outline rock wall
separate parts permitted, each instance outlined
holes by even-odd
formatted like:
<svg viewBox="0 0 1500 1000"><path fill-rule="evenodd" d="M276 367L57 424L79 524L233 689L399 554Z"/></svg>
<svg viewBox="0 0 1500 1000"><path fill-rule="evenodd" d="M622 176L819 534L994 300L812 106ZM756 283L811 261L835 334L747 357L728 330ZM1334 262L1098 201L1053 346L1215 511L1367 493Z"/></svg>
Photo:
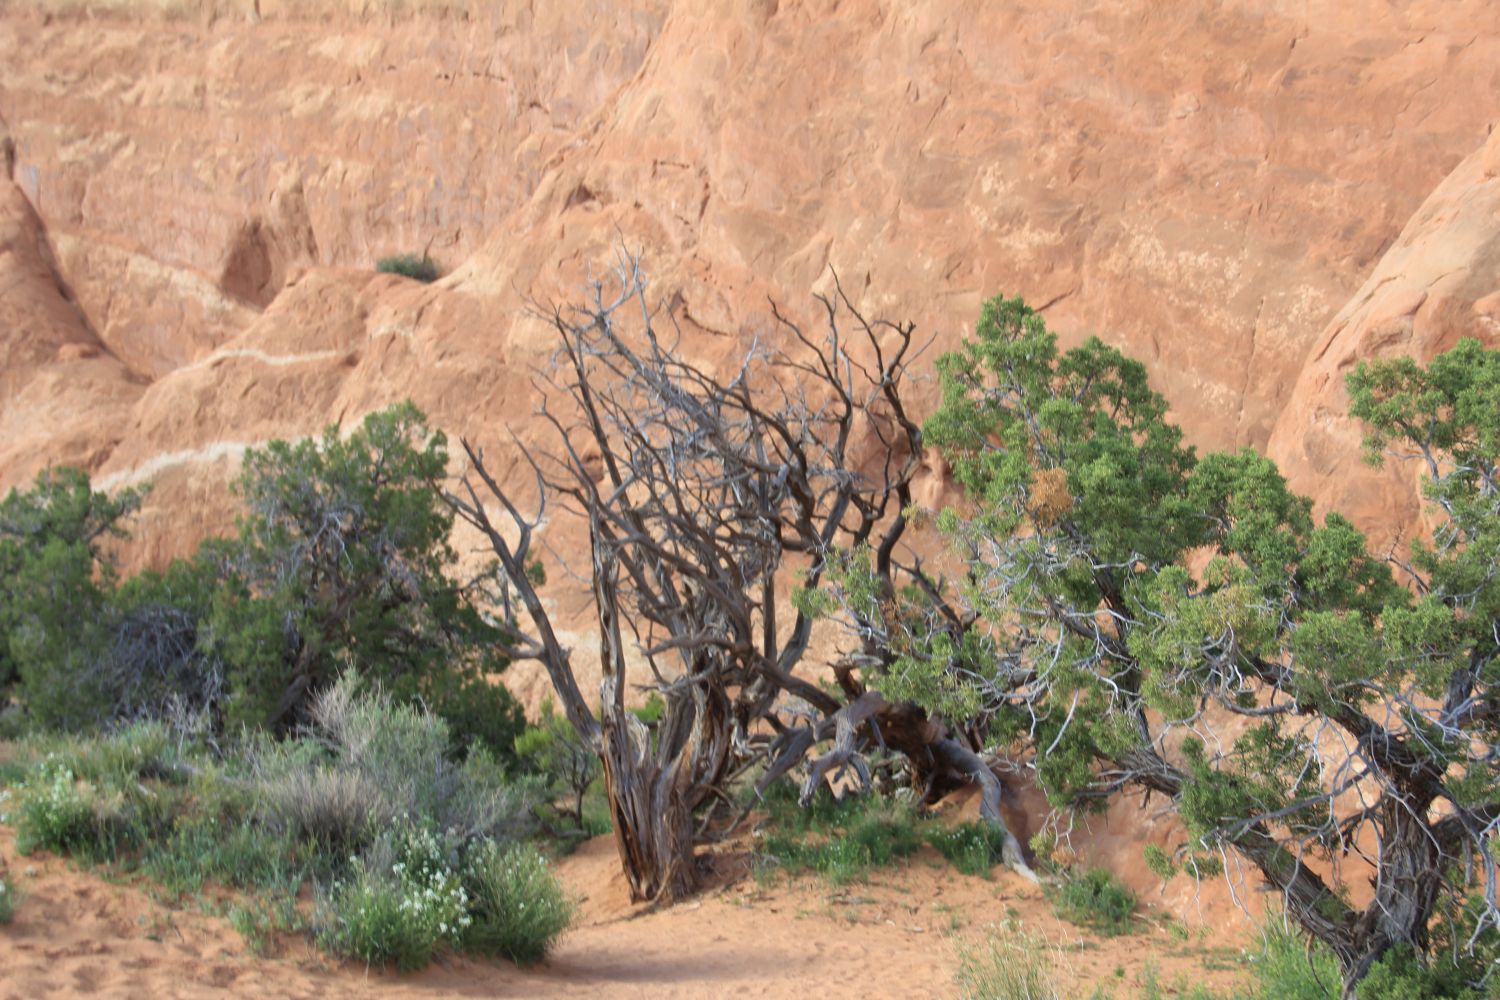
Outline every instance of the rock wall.
<svg viewBox="0 0 1500 1000"><path fill-rule="evenodd" d="M1396 345L1359 332L1413 301L1360 283L1398 272L1429 296L1407 313L1422 351L1484 322L1466 320L1493 270L1480 148L1500 113L1500 41L1483 0L1152 3L679 0L571 4L229 0L0 1L0 109L9 133L5 272L20 275L3 297L0 486L22 481L48 461L83 462L107 485L154 481L131 558L157 563L231 523L223 486L243 448L272 436L301 434L410 395L451 432L476 435L504 465L509 427L532 436L533 367L545 361L551 341L527 304L571 297L622 240L644 251L660 297L699 360L732 359L768 329L766 296L800 311L836 268L868 312L917 320L944 350L965 332L987 295L1023 293L1071 343L1094 331L1142 358L1199 445L1272 447L1302 487L1374 524L1398 511L1400 489L1355 490L1335 373L1346 357ZM432 287L370 272L378 256L427 248L454 272ZM1456 239L1473 281L1441 272ZM1428 218L1418 211L1430 194L1447 207Z"/></svg>
<svg viewBox="0 0 1500 1000"><path fill-rule="evenodd" d="M1366 528L1377 546L1403 545L1422 525L1420 482L1423 471L1413 462L1389 458L1382 469L1372 468L1361 460L1361 428L1349 416L1343 378L1360 360L1408 354L1425 361L1453 346L1462 337L1473 337L1490 346L1500 346L1500 129L1496 129L1483 148L1465 159L1423 203L1366 281L1315 342L1269 442L1269 449L1298 489L1313 496L1320 509L1341 511Z"/></svg>

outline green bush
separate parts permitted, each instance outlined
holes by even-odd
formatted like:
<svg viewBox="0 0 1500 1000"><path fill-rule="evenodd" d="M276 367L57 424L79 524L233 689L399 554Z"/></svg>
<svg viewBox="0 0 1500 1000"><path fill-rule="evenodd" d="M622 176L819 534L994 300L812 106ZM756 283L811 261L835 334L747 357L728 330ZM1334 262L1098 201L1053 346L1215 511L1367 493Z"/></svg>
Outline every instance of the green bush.
<svg viewBox="0 0 1500 1000"><path fill-rule="evenodd" d="M874 866L884 866L914 853L923 842L916 828L916 815L910 808L900 803L889 803L873 799L871 806L865 810L845 833L844 839L856 847Z"/></svg>
<svg viewBox="0 0 1500 1000"><path fill-rule="evenodd" d="M33 720L47 726L76 729L98 724L110 718L109 692L93 673L108 640L107 608L114 582L114 569L100 547L105 540L123 535L121 522L139 507L141 493L127 490L113 499L91 489L87 475L77 469L63 468L41 472L28 491L13 489L0 502L0 705L15 691Z"/></svg>
<svg viewBox="0 0 1500 1000"><path fill-rule="evenodd" d="M286 767L264 774L258 780L258 790L266 818L279 830L295 840L310 841L326 852L339 857L363 849L380 829L400 815L381 787L362 772L333 765L318 765L305 770Z"/></svg>
<svg viewBox="0 0 1500 1000"><path fill-rule="evenodd" d="M509 756L524 719L507 692L485 680L504 668L505 631L487 615L500 580L497 563L458 580L453 569L458 556L449 543L454 517L434 487L447 473L446 437L429 429L422 413L408 402L371 414L349 435L330 425L320 438L274 442L246 453L236 489L246 509L236 541L216 547L223 578L208 625L216 653L227 663L230 719L287 733L308 722L313 700L351 666L402 705L421 701L460 718L459 744L481 743L503 758Z"/></svg>
<svg viewBox="0 0 1500 1000"><path fill-rule="evenodd" d="M1455 912L1448 912L1437 926L1433 960L1424 962L1409 946L1395 946L1374 964L1354 992L1362 1000L1477 1000L1482 995L1472 984L1484 977L1484 940L1479 953L1461 956L1463 960L1455 963L1447 937L1456 926L1472 932L1474 913L1462 906ZM1249 957L1255 987L1249 1000L1339 1000L1344 981L1337 961L1325 944L1308 940L1306 934L1278 917L1269 917L1263 929L1259 946Z"/></svg>
<svg viewBox="0 0 1500 1000"><path fill-rule="evenodd" d="M505 628L494 616L503 578L496 563L459 578L450 539L454 518L435 485L447 472L446 440L409 401L369 415L350 434L329 426L321 436L249 449L234 488L243 507L236 538L205 541L195 556L117 585L115 569L100 547L139 506L141 493L128 490L112 498L92 489L84 472L68 469L43 473L28 491L12 490L0 503L0 712L9 731L18 723L6 710L14 696L29 726L80 732L143 719L197 720L230 732L240 724L288 735L307 722L311 701L351 665L402 704L424 703L449 721L450 752L459 757L478 745L506 761L525 722L520 707L503 687L489 680L504 668Z"/></svg>
<svg viewBox="0 0 1500 1000"><path fill-rule="evenodd" d="M1284 920L1269 916L1262 930L1259 947L1248 957L1255 985L1254 1000L1337 1000L1341 992L1342 978L1338 963L1326 947L1319 944L1311 946L1301 932L1288 926Z"/></svg>
<svg viewBox="0 0 1500 1000"><path fill-rule="evenodd" d="M1386 952L1357 986L1358 1000L1480 1000L1480 994L1467 983L1463 969L1442 955L1430 963L1426 962L1408 945L1397 945Z"/></svg>
<svg viewBox="0 0 1500 1000"><path fill-rule="evenodd" d="M443 944L457 946L470 924L467 892L459 875L448 867L442 846L431 833L407 831L395 838L394 859L388 866L368 859L357 865L347 881L336 882L323 904L321 943L333 952L359 958L372 965L393 964L404 972L421 968L429 963L436 949Z"/></svg>
<svg viewBox="0 0 1500 1000"><path fill-rule="evenodd" d="M428 284L442 275L436 262L424 253L420 256L408 253L381 258L377 262L376 268L378 272L398 274Z"/></svg>
<svg viewBox="0 0 1500 1000"><path fill-rule="evenodd" d="M379 691L362 692L359 677L347 674L315 699L306 737L278 742L261 741L253 755L256 792L265 815L295 839L311 839L337 856L346 856L370 843L375 833L402 818L411 818L464 838L516 836L529 827L529 788L512 780L483 747L474 748L460 764L447 753L451 742L446 722L418 705L397 704Z"/></svg>
<svg viewBox="0 0 1500 1000"><path fill-rule="evenodd" d="M1070 874L1056 890L1054 905L1059 916L1075 924L1086 927L1104 935L1113 936L1130 932L1133 928L1133 917L1138 904L1136 896L1110 873L1101 869L1092 869Z"/></svg>
<svg viewBox="0 0 1500 1000"><path fill-rule="evenodd" d="M487 839L469 851L464 866L464 881L472 899L473 920L463 938L464 949L477 954L502 956L521 966L542 960L571 921L575 907L539 852L527 845L501 846Z"/></svg>
<svg viewBox="0 0 1500 1000"><path fill-rule="evenodd" d="M1003 829L994 824L982 822L969 822L946 828L928 830L926 841L962 873L987 877L994 865L1002 861L1005 833Z"/></svg>
<svg viewBox="0 0 1500 1000"><path fill-rule="evenodd" d="M15 912L20 902L21 896L20 892L10 880L6 873L0 870L0 927L13 921Z"/></svg>
<svg viewBox="0 0 1500 1000"><path fill-rule="evenodd" d="M70 769L60 767L51 770L42 780L27 783L19 789L17 820L17 848L23 855L42 849L65 855L76 854L94 860L114 854L120 830L112 827L113 810L101 809L98 793L92 785L79 781Z"/></svg>

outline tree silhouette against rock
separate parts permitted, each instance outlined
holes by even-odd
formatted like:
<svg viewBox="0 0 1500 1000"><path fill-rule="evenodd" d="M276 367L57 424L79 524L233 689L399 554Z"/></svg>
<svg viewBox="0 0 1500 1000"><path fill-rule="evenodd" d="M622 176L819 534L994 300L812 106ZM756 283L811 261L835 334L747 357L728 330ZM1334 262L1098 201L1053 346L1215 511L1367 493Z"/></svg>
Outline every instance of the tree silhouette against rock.
<svg viewBox="0 0 1500 1000"><path fill-rule="evenodd" d="M576 732L599 750L622 863L635 900L672 900L690 893L699 880L694 858L695 816L710 802L731 803L729 785L756 764L768 765L761 787L800 764L820 741L838 737L837 746L814 765L808 788L841 763L863 768L859 750L882 737L882 719L891 719L922 768L975 772L998 807L999 785L982 763L913 705L890 705L842 665L838 690L826 690L800 675L817 615L785 598L795 585L815 589L836 553L869 549L886 590L894 592L912 478L921 458L921 433L901 397L908 367L917 352L913 326L865 320L840 289L820 300L827 326L816 339L771 306L785 350L759 344L723 379L682 359L649 304L639 260L624 254L609 283L598 282L584 308L550 312L560 348L540 414L554 434L547 453L528 453L540 502L527 516L468 441L471 475L448 498L460 516L485 534L507 572L519 637L506 654L541 661ZM588 523L602 685L597 703L585 694L528 571L535 534L549 499L565 503ZM657 691L665 706L653 732L625 708L631 686ZM857 466L856 450L874 444L873 469ZM485 500L497 501L505 519L497 524Z"/></svg>

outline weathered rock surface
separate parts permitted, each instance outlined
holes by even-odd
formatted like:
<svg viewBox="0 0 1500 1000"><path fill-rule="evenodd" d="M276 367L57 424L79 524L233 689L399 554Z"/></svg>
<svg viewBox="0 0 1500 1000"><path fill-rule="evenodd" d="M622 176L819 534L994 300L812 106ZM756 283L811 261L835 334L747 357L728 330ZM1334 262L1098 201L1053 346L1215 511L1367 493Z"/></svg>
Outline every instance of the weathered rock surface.
<svg viewBox="0 0 1500 1000"><path fill-rule="evenodd" d="M16 178L50 229L62 265L102 340L134 369L155 378L196 359L245 329L297 268L310 264L371 267L379 255L426 248L452 264L503 230L503 221L530 193L553 151L571 139L581 120L636 70L661 18L650 4L553 4L554 13L532 14L527 4L500 4L476 20L421 19L397 24L279 18L298 4L256 4L266 19L39 18L27 4L9 5L0 33L8 69L0 89L0 111L12 122L18 155Z"/></svg>
<svg viewBox="0 0 1500 1000"><path fill-rule="evenodd" d="M1490 346L1500 345L1500 129L1495 129L1482 149L1467 157L1426 200L1353 298L1334 318L1316 342L1268 444L1271 455L1279 461L1296 488L1313 496L1321 509L1342 511L1364 527L1378 546L1393 545L1417 532L1421 522L1420 470L1415 462L1388 459L1381 469L1372 468L1361 461L1361 428L1349 415L1343 377L1361 360L1407 354L1424 361L1452 347L1461 337L1473 337Z"/></svg>
<svg viewBox="0 0 1500 1000"><path fill-rule="evenodd" d="M1367 526L1395 509L1319 477L1357 462L1334 375L1346 356L1397 346L1387 335L1356 332L1407 315L1422 350L1446 344L1487 293L1485 138L1500 114L1500 38L1486 1L1129 4L742 0L528 5L520 2L35 1L0 4L0 105L15 142L5 219L21 243L55 250L18 267L31 277L4 298L1 487L23 480L46 461L81 461L110 486L151 480L156 486L136 528L135 560L159 562L232 523L223 485L246 444L310 431L410 395L450 432L477 435L504 465L508 426L534 437L532 367L545 361L551 338L527 303L570 297L622 239L644 250L662 302L684 331L686 350L709 363L736 356L768 328L767 294L798 311L836 268L867 311L917 320L943 350L957 341L991 293L1025 294L1070 342L1094 331L1145 359L1195 441L1206 446L1271 445L1303 488L1350 507ZM378 256L426 248L456 270L433 287L369 272ZM1349 299L1373 271L1400 276L1375 294ZM1429 194L1446 209L1412 218Z"/></svg>
<svg viewBox="0 0 1500 1000"><path fill-rule="evenodd" d="M122 423L146 387L99 343L59 272L43 226L23 194L8 178L13 149L0 121L0 193L0 467L11 482L50 464L64 463L96 468L118 444Z"/></svg>

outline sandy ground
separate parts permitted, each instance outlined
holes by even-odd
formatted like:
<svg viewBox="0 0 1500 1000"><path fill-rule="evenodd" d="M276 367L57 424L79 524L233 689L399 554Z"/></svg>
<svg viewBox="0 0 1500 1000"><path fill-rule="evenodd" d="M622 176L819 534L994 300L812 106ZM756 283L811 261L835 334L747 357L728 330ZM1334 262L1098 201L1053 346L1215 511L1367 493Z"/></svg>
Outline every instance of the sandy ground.
<svg viewBox="0 0 1500 1000"><path fill-rule="evenodd" d="M962 941L979 939L998 921L1047 938L1080 996L1097 983L1114 984L1119 995L1132 994L1148 962L1155 966L1162 984L1188 982L1227 986L1241 974L1234 959L1252 934L1237 912L1183 913L1171 922L1148 901L1143 931L1126 937L1100 940L1056 919L1038 889L1007 873L989 880L958 874L925 848L908 866L878 872L871 882L837 890L813 878L762 883L749 876L745 853L731 851L714 857L714 887L683 905L647 912L628 905L611 839L595 839L558 865L562 878L582 899L581 917L548 964L529 970L450 957L418 975L387 974L332 960L300 937L284 937L265 958L253 955L227 921L204 913L195 902L175 908L154 899L146 882L80 869L59 858L15 855L13 831L0 827L0 861L26 895L11 926L0 928L0 1000L85 996L129 998L245 997L332 998L556 997L667 998L728 997L952 997L956 949Z"/></svg>

